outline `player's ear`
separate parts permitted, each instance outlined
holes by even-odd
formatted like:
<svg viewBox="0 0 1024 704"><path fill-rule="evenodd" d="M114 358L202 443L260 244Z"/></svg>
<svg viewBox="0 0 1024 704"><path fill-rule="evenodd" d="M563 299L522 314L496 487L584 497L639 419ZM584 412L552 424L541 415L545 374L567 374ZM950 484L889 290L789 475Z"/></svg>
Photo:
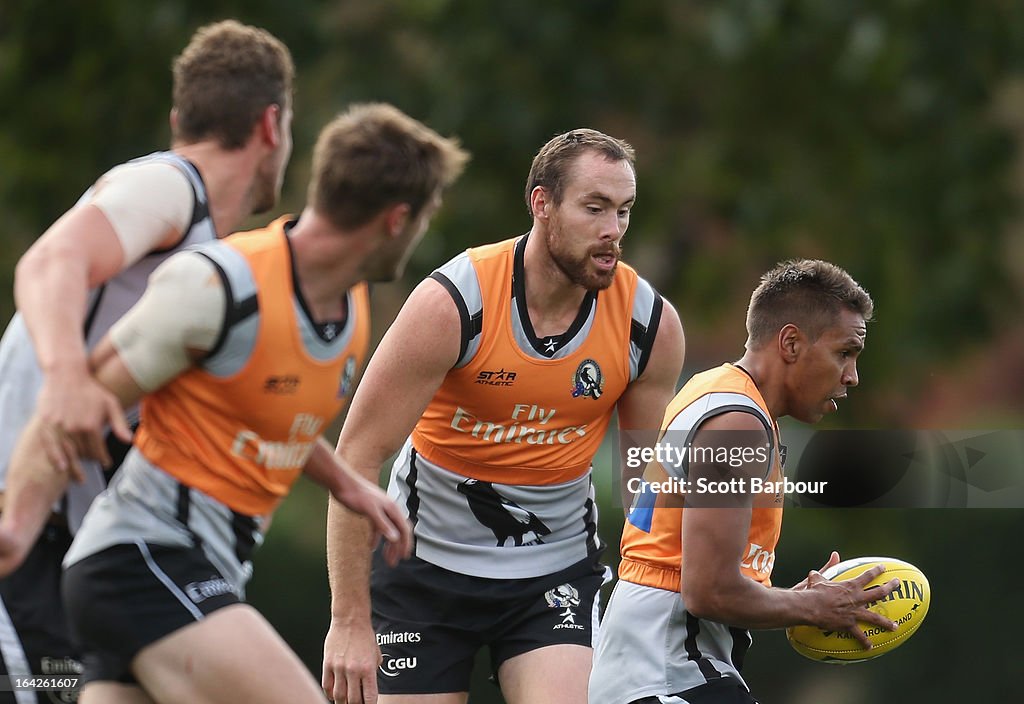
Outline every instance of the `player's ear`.
<svg viewBox="0 0 1024 704"><path fill-rule="evenodd" d="M171 130L172 135L177 133L178 119L178 112L177 108L171 108L169 116L169 122Z"/></svg>
<svg viewBox="0 0 1024 704"><path fill-rule="evenodd" d="M803 350L805 338L802 332L796 325L789 323L784 326L779 332L777 338L777 343L780 355L785 362L790 364L795 362Z"/></svg>
<svg viewBox="0 0 1024 704"><path fill-rule="evenodd" d="M281 142L283 138L283 111L281 107L275 103L266 107L261 114L258 130L263 140L273 148L276 148Z"/></svg>
<svg viewBox="0 0 1024 704"><path fill-rule="evenodd" d="M536 186L531 193L530 198L530 203L532 215L536 219L546 220L548 216L549 206L551 205L549 192L541 186Z"/></svg>
<svg viewBox="0 0 1024 704"><path fill-rule="evenodd" d="M401 203L387 208L385 219L387 232L390 237L394 238L400 236L406 229L410 220L411 208L407 203Z"/></svg>

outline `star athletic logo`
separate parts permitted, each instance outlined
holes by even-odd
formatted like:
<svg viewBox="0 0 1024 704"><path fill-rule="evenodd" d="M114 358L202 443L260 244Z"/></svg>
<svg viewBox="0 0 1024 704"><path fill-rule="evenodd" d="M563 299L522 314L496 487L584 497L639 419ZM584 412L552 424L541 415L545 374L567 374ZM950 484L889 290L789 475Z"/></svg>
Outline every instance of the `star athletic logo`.
<svg viewBox="0 0 1024 704"><path fill-rule="evenodd" d="M549 608L554 609L565 609L557 614L562 620L553 626L551 630L561 630L565 629L578 630L585 630L584 626L576 623L577 614L574 608L580 607L581 601L578 590L570 584L563 584L545 593L545 599Z"/></svg>
<svg viewBox="0 0 1024 704"><path fill-rule="evenodd" d="M265 393L284 395L294 394L298 391L301 381L297 375L287 374L285 375L278 375L268 376L264 383L263 389Z"/></svg>
<svg viewBox="0 0 1024 704"><path fill-rule="evenodd" d="M514 371L507 371L502 368L497 371L480 371L475 381L476 384L481 384L493 386L509 387L513 385L518 374Z"/></svg>

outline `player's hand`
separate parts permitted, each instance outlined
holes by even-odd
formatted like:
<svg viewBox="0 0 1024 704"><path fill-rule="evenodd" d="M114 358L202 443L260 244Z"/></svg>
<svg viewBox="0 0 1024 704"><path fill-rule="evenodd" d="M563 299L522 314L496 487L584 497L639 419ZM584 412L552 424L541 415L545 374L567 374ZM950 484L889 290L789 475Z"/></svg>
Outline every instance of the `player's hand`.
<svg viewBox="0 0 1024 704"><path fill-rule="evenodd" d="M869 605L889 595L899 584L899 579L893 579L882 585L865 590L866 585L885 572L883 565L876 565L850 580L832 581L825 578L817 571L811 571L802 584L804 589L815 594L819 609L812 609L812 624L826 630L849 632L866 651L872 646L858 622L894 631L897 626L891 619L869 610ZM838 554L834 552L825 568L838 563Z"/></svg>
<svg viewBox="0 0 1024 704"><path fill-rule="evenodd" d="M333 619L325 641L322 686L326 696L337 704L376 704L378 697L376 672L381 660L381 654L374 631L367 620L355 622Z"/></svg>
<svg viewBox="0 0 1024 704"><path fill-rule="evenodd" d="M793 587L794 590L801 590L806 589L810 580L816 576L821 578L821 573L838 564L841 560L839 553L836 551L832 551L828 561L818 570L813 570L807 574L809 576Z"/></svg>
<svg viewBox="0 0 1024 704"><path fill-rule="evenodd" d="M397 503L375 484L352 471L342 467L344 479L332 493L337 500L349 509L366 517L369 521L372 528L370 550L374 548L382 537L386 542L383 551L383 556L389 565L394 566L402 559L409 557L412 546L412 526L403 514Z"/></svg>
<svg viewBox="0 0 1024 704"><path fill-rule="evenodd" d="M84 480L84 474L79 461L79 457L94 459L108 467L112 462L103 436L107 427L123 442L131 443L132 435L122 409L116 397L86 372L57 372L47 376L40 392L36 412L40 422L40 438L46 455L53 467L59 471L69 473L73 479L80 482Z"/></svg>
<svg viewBox="0 0 1024 704"><path fill-rule="evenodd" d="M10 573L21 564L42 532L51 514L53 505L67 489L70 480L68 472L57 469L46 456L39 417L33 414L21 433L10 455L5 481L0 519L0 577Z"/></svg>

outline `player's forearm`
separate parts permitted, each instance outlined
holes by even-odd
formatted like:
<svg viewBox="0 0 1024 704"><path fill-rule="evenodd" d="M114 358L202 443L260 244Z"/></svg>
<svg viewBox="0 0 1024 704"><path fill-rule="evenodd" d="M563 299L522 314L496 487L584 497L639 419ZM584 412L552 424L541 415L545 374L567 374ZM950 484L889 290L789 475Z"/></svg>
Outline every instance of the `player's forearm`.
<svg viewBox="0 0 1024 704"><path fill-rule="evenodd" d="M364 621L369 624L370 614L369 579L371 558L370 527L367 520L347 509L331 497L327 520L327 556L328 574L331 593L331 615L333 621L348 624Z"/></svg>
<svg viewBox="0 0 1024 704"><path fill-rule="evenodd" d="M767 587L740 575L734 582L691 589L683 588L683 598L688 611L697 617L751 630L785 628L790 626L813 624L819 608L811 592Z"/></svg>
<svg viewBox="0 0 1024 704"><path fill-rule="evenodd" d="M332 494L338 494L342 488L340 483L343 477L337 465L333 459L333 451L329 444L321 437L316 444L303 470L303 475Z"/></svg>
<svg viewBox="0 0 1024 704"><path fill-rule="evenodd" d="M376 485L379 469L367 469L361 472L357 472L339 455L335 451L324 438L320 438L303 469L303 474L312 481L328 490L336 499L345 497L346 493L358 489L364 478Z"/></svg>
<svg viewBox="0 0 1024 704"><path fill-rule="evenodd" d="M41 368L48 374L67 371L84 374L88 372L85 345L80 333L84 328L86 303L88 294L88 273L85 265L70 251L58 246L30 250L18 263L15 274L15 299L32 339Z"/></svg>

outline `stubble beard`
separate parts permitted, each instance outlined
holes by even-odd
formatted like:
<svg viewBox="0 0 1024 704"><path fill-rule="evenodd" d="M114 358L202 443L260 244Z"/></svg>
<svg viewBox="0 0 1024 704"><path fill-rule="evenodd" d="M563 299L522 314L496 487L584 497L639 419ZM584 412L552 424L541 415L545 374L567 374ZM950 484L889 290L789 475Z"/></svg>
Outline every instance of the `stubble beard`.
<svg viewBox="0 0 1024 704"><path fill-rule="evenodd" d="M612 245L613 249L596 247L588 249L582 256L576 257L563 246L565 239L563 226L553 218L545 234L547 247L553 262L572 283L589 291L598 291L608 289L613 282L622 249L617 245ZM601 252L612 253L616 259L615 265L609 271L600 271L593 267L590 257Z"/></svg>
<svg viewBox="0 0 1024 704"><path fill-rule="evenodd" d="M274 161L271 157L257 172L252 187L251 214L262 214L268 212L276 206L279 198L282 178L278 174Z"/></svg>

